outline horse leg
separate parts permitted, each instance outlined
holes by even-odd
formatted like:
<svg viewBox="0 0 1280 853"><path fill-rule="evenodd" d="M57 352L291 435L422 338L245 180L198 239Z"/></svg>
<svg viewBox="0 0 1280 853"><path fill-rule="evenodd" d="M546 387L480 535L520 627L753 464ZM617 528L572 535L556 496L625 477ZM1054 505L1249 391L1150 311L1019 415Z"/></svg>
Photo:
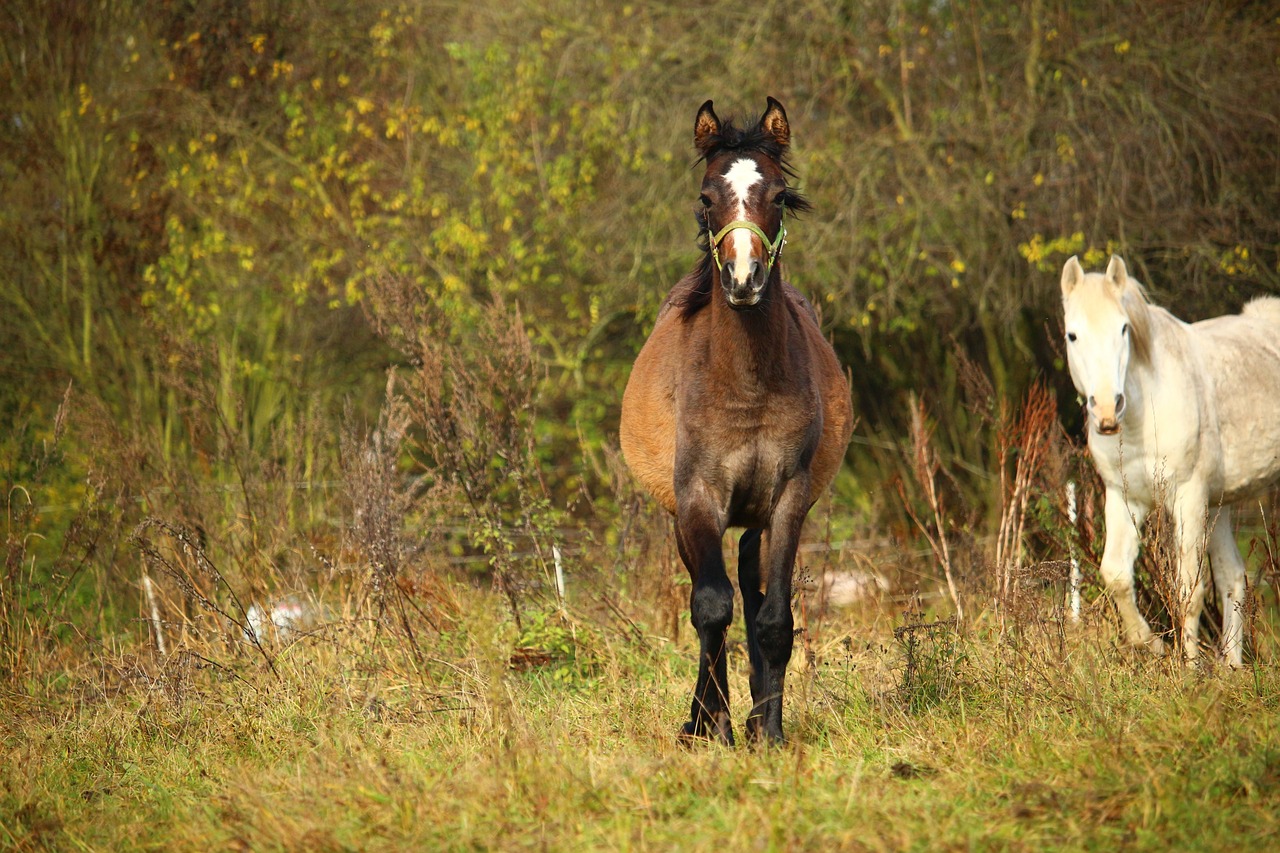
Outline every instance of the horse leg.
<svg viewBox="0 0 1280 853"><path fill-rule="evenodd" d="M725 641L727 629L733 616L733 588L726 574L721 545L723 531L716 512L708 506L681 506L676 525L677 545L692 581L690 600L691 621L698 635L700 644L699 671L692 701L690 720L682 727L683 738L714 738L732 746L733 738L729 710Z"/></svg>
<svg viewBox="0 0 1280 853"><path fill-rule="evenodd" d="M1215 584L1220 598L1223 622L1222 631L1222 657L1229 667L1238 669L1243 667L1242 651L1246 586L1246 568L1233 534L1232 515L1230 508L1222 506L1215 520L1209 538L1209 550Z"/></svg>
<svg viewBox="0 0 1280 853"><path fill-rule="evenodd" d="M772 518L765 543L766 589L756 617L755 635L759 645L761 669L758 679L753 679L753 708L747 722L748 737L753 741L763 738L780 745L783 741L782 717L785 675L792 652L794 640L794 621L791 604L794 564L802 526L809 507L809 481L807 476L797 476L785 486Z"/></svg>
<svg viewBox="0 0 1280 853"><path fill-rule="evenodd" d="M742 534L739 541L739 555L738 572L739 586L743 599L743 607L750 667L749 681L753 704L761 694L761 681L763 674L763 664L756 622L759 610L764 597L760 587L760 569L761 529L749 529ZM748 734L752 731L755 708L748 717L747 724Z"/></svg>
<svg viewBox="0 0 1280 853"><path fill-rule="evenodd" d="M1139 531L1149 509L1126 499L1121 490L1107 488L1104 513L1106 524L1106 536L1100 572L1105 587L1116 606L1123 624L1127 643L1134 646L1145 645L1157 654L1163 654L1163 642L1155 636L1137 608L1134 584L1134 563L1138 555L1140 544Z"/></svg>
<svg viewBox="0 0 1280 853"><path fill-rule="evenodd" d="M1181 636L1185 660L1190 663L1199 658L1199 622L1203 609L1207 583L1204 560L1206 515L1207 504L1199 490L1185 486L1180 491L1175 502L1176 531L1178 552L1178 592L1182 621Z"/></svg>

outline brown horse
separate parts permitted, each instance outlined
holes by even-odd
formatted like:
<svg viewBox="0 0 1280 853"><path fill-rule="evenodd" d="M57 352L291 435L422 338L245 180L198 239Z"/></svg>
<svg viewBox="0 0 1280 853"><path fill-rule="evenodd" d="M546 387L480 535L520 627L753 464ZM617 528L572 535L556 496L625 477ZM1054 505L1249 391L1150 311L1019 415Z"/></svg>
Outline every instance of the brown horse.
<svg viewBox="0 0 1280 853"><path fill-rule="evenodd" d="M746 624L753 708L746 722L748 738L781 741L784 676L793 648L792 576L801 529L808 511L835 475L850 440L852 419L849 385L808 301L782 279L778 259L785 244L784 212L808 210L808 204L786 181L793 175L785 160L791 132L783 107L772 98L756 126L742 130L718 119L708 99L695 119L694 142L707 168L702 183L698 218L708 246L698 265L675 286L660 309L656 325L637 359L623 397L620 439L626 460L635 477L675 518L678 550L693 582L689 609L701 646L698 679L683 736L733 742L725 661L725 636L733 615L733 589L726 572L721 542L727 527L746 527L740 541L738 573Z"/></svg>

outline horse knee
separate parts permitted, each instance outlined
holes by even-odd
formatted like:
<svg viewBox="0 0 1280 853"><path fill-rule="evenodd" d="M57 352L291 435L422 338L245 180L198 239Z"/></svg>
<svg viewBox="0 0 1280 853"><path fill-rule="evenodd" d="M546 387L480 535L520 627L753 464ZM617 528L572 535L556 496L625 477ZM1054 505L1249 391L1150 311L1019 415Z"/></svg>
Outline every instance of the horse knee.
<svg viewBox="0 0 1280 853"><path fill-rule="evenodd" d="M763 607L757 618L757 634L761 651L766 661L773 666L784 665L790 660L794 642L794 620L788 603L786 607Z"/></svg>
<svg viewBox="0 0 1280 853"><path fill-rule="evenodd" d="M724 632L733 620L733 588L726 580L722 583L712 583L696 585L691 593L690 608L693 627L700 632L709 631Z"/></svg>
<svg viewBox="0 0 1280 853"><path fill-rule="evenodd" d="M1204 608L1204 602L1207 591L1207 585L1202 575L1198 574L1190 574L1180 579L1180 595L1185 617L1189 619L1198 619Z"/></svg>
<svg viewBox="0 0 1280 853"><path fill-rule="evenodd" d="M1246 595L1246 579L1244 567L1242 563L1237 567L1224 561L1221 567L1215 560L1214 568L1215 584L1225 613L1229 606L1239 607Z"/></svg>
<svg viewBox="0 0 1280 853"><path fill-rule="evenodd" d="M1128 595L1132 593L1134 588L1132 563L1127 564L1121 561L1109 561L1104 559L1098 569L1106 590L1113 595Z"/></svg>
<svg viewBox="0 0 1280 853"><path fill-rule="evenodd" d="M1123 624L1127 642L1132 645L1148 645L1158 653L1162 653L1162 644L1153 634L1150 627L1137 608L1133 576L1133 565L1131 561L1108 559L1105 556L1099 570L1106 590L1115 606Z"/></svg>

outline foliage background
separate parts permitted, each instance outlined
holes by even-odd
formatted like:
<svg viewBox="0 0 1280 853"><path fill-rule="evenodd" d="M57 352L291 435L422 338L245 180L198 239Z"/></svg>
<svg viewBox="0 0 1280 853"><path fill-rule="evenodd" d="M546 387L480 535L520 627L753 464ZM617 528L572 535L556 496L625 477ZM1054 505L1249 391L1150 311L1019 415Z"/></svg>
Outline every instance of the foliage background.
<svg viewBox="0 0 1280 853"><path fill-rule="evenodd" d="M1068 430L1079 429L1057 342L1056 272L1071 253L1093 268L1118 251L1164 305L1191 319L1234 310L1251 295L1280 292L1280 17L1265 3L761 3L745 16L734 4L269 2L265 0L73 2L30 0L6 6L1 32L0 213L0 408L9 476L37 509L32 572L47 581L77 511L90 507L119 531L152 514L202 532L250 579L296 561L298 537L335 537L343 423L376 424L388 367L422 365L425 341L446 342L459 365L484 360L485 328L517 316L531 344L523 425L547 525L573 516L610 542L624 509L610 460L624 378L663 294L695 259L690 118L704 97L750 120L770 93L787 104L795 132L795 164L816 211L793 229L786 274L816 300L851 379L860 424L835 499L842 531L910 533L894 484L907 478L903 452L916 399L927 404L953 488L974 526L998 511L1000 454L986 422L999 401L1016 401L1042 375L1055 387ZM99 604L136 600L126 548L94 548L70 589ZM69 386L76 422L36 489L31 466ZM449 479L429 451L416 470L429 483ZM478 463L500 469L512 459L498 455Z"/></svg>

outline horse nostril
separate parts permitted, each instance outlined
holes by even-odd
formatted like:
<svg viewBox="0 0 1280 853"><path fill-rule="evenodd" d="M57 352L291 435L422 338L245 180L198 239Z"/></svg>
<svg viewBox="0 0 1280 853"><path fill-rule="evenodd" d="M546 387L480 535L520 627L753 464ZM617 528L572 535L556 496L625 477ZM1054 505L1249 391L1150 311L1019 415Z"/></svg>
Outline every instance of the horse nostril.
<svg viewBox="0 0 1280 853"><path fill-rule="evenodd" d="M1125 397L1123 393L1119 393L1115 397L1116 411L1117 417L1125 406Z"/></svg>
<svg viewBox="0 0 1280 853"><path fill-rule="evenodd" d="M734 262L730 260L726 260L722 267L722 276L729 281L734 281Z"/></svg>
<svg viewBox="0 0 1280 853"><path fill-rule="evenodd" d="M1088 397L1088 406L1092 407L1096 406L1096 398L1092 395Z"/></svg>
<svg viewBox="0 0 1280 853"><path fill-rule="evenodd" d="M761 268L760 262L756 259L752 259L750 267L750 280L754 282L758 280Z"/></svg>

